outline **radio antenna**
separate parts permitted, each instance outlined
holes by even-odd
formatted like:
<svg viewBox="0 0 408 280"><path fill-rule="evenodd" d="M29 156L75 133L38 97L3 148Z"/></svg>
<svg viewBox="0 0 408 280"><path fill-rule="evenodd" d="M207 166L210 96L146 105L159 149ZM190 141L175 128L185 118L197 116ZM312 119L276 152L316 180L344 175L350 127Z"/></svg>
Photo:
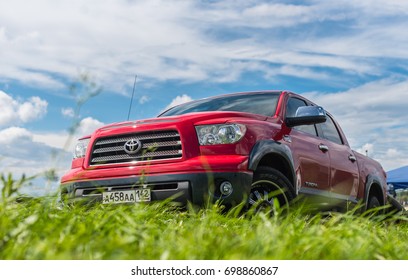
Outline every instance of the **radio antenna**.
<svg viewBox="0 0 408 280"><path fill-rule="evenodd" d="M129 121L131 110L134 96L135 88L136 87L137 75L135 75L134 83L133 88L131 100L128 113L127 121Z"/></svg>

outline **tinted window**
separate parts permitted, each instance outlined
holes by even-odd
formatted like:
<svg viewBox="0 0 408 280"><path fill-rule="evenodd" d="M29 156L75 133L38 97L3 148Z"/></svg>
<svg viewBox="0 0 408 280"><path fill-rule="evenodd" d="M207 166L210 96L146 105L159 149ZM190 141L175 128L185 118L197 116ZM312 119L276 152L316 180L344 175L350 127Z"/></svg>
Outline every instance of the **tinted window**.
<svg viewBox="0 0 408 280"><path fill-rule="evenodd" d="M234 111L258 114L268 116L272 116L275 114L276 108L280 93L261 93L257 94L244 94L228 95L211 98L207 98L179 105L170 109L159 116L169 116L180 115L194 112L217 111Z"/></svg>
<svg viewBox="0 0 408 280"><path fill-rule="evenodd" d="M286 117L295 117L297 109L300 107L305 106L307 106L306 102L300 99L296 98L290 98L288 101L286 111Z"/></svg>
<svg viewBox="0 0 408 280"><path fill-rule="evenodd" d="M288 101L286 111L286 117L295 117L297 109L303 106L307 106L306 102L300 99L296 98L290 98ZM298 126L294 127L294 129L307 133L317 136L317 134L316 129L314 125L301 125L303 126Z"/></svg>
<svg viewBox="0 0 408 280"><path fill-rule="evenodd" d="M321 124L322 129L324 136L324 138L338 144L343 144L343 142L337 129L332 119L328 114L326 122Z"/></svg>

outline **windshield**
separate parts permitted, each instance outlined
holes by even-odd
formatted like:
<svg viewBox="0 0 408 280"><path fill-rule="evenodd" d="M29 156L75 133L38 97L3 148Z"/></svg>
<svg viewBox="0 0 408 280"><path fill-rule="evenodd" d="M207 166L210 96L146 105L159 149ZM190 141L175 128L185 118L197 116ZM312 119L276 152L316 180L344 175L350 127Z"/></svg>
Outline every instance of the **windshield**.
<svg viewBox="0 0 408 280"><path fill-rule="evenodd" d="M168 110L161 114L159 117L180 115L189 113L211 111L231 111L244 112L263 115L267 116L271 116L275 114L275 112L280 93L276 92L270 92L266 93L259 93L241 94L227 95L216 97L203 99L179 105Z"/></svg>

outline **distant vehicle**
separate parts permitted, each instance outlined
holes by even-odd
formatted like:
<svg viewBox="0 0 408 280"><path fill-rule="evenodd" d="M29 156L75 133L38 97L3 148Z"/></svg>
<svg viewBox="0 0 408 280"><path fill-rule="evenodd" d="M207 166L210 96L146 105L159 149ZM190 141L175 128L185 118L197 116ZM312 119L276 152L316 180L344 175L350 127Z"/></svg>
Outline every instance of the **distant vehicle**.
<svg viewBox="0 0 408 280"><path fill-rule="evenodd" d="M145 202L170 199L182 204L190 203L202 205L208 201L220 201L229 207L245 201L247 206L259 210L286 204L299 195L311 198L321 206L338 209L346 209L351 204L364 203L366 209L385 205L387 200L386 174L378 162L352 150L342 130L331 114L302 96L286 91L262 91L230 94L194 101L173 107L155 118L111 124L96 130L93 134L79 139L70 171L63 176L61 182L61 194L63 199L69 201L90 201L108 204Z"/></svg>

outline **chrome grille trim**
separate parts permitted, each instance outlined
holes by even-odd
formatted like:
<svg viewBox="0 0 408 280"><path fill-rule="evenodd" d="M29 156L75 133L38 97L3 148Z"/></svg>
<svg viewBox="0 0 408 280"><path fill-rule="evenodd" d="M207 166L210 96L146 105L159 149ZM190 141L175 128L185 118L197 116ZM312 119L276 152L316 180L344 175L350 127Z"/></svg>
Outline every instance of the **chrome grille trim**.
<svg viewBox="0 0 408 280"><path fill-rule="evenodd" d="M130 134L113 136L101 138L96 140L93 145L91 156L89 163L91 166L112 164L129 163L157 160L180 159L183 154L180 136L177 131L162 131L150 132L145 132ZM135 154L129 154L125 152L124 146L126 142L133 139L138 139L142 146L141 150Z"/></svg>
<svg viewBox="0 0 408 280"><path fill-rule="evenodd" d="M111 144L121 142L125 142L132 139L132 138L136 138L142 141L143 140L150 140L162 138L175 137L179 137L179 134L176 132L166 132L168 133L163 133L159 135L152 134L142 135L139 136L136 134L123 137L124 136L117 138L103 140L99 140L96 144L96 145L100 145Z"/></svg>
<svg viewBox="0 0 408 280"><path fill-rule="evenodd" d="M183 151L179 150L177 151L157 152L150 152L137 156L131 156L127 154L122 155L108 156L95 158L91 161L93 162L97 162L118 161L127 160L134 161L145 160L149 160L149 158L158 157L158 156L162 157L169 156L180 156L181 158L182 152Z"/></svg>
<svg viewBox="0 0 408 280"><path fill-rule="evenodd" d="M149 143L143 144L142 149L160 147L166 147L177 146L181 145L181 141L169 141L165 142L161 142ZM121 151L123 150L123 146L115 146L113 147L99 148L94 150L93 153L103 153L108 152ZM131 139L130 137L129 141ZM133 137L136 138L138 137Z"/></svg>

